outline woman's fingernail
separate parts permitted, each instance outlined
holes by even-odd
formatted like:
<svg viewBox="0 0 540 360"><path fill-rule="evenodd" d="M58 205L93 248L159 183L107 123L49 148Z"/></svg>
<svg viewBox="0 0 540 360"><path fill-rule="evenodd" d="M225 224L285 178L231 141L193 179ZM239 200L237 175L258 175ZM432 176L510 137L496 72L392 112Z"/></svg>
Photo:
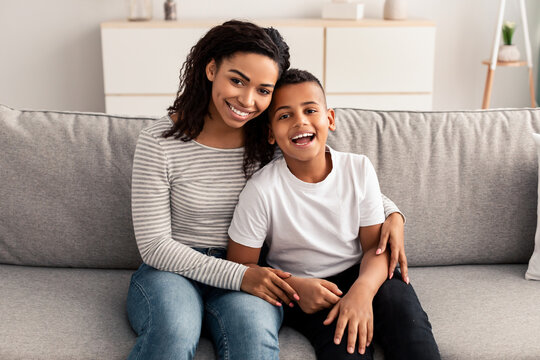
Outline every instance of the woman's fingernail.
<svg viewBox="0 0 540 360"><path fill-rule="evenodd" d="M334 340L335 344L338 345L339 345L340 341L340 338L336 337Z"/></svg>
<svg viewBox="0 0 540 360"><path fill-rule="evenodd" d="M393 273L390 273L389 279L392 279L393 275Z"/></svg>
<svg viewBox="0 0 540 360"><path fill-rule="evenodd" d="M381 248L377 249L376 253L377 255L381 254L382 250L380 249Z"/></svg>
<svg viewBox="0 0 540 360"><path fill-rule="evenodd" d="M291 301L289 304L289 308L290 306L292 308L294 305Z"/></svg>
<svg viewBox="0 0 540 360"><path fill-rule="evenodd" d="M347 349L350 354L352 354L354 352L354 348L352 347L348 347L348 349Z"/></svg>
<svg viewBox="0 0 540 360"><path fill-rule="evenodd" d="M363 348L362 349L361 348L359 352L361 353L359 354L364 354L365 353L365 349Z"/></svg>
<svg viewBox="0 0 540 360"><path fill-rule="evenodd" d="M281 306L283 305L279 302L276 302L276 306Z"/></svg>
<svg viewBox="0 0 540 360"><path fill-rule="evenodd" d="M300 297L296 294L294 294L293 298L294 296L295 300L299 301L300 299Z"/></svg>
<svg viewBox="0 0 540 360"><path fill-rule="evenodd" d="M406 278L406 283L409 284L410 282L408 275Z"/></svg>

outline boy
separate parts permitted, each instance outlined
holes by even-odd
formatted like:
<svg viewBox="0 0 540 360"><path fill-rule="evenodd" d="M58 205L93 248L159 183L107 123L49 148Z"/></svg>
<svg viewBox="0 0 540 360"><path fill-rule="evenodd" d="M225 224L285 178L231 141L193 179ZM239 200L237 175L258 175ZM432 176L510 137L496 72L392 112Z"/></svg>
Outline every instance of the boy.
<svg viewBox="0 0 540 360"><path fill-rule="evenodd" d="M230 240L227 259L246 264L256 264L264 241L268 243L269 251L266 260L270 266L289 272L294 275L285 280L300 294L299 308L286 309L286 321L306 336L314 346L319 359L351 358L351 353L360 358L371 358L373 350L371 344L373 336L373 305L375 296L386 279L389 262L388 253L376 255L381 226L385 219L377 176L369 159L362 155L337 152L326 145L328 130L335 130L335 112L327 108L324 92L318 80L308 72L291 69L277 83L268 113L270 125L269 142L280 147L284 157L275 159L252 177L242 192L229 231ZM418 302L415 309L420 308L420 316L412 320L415 334L420 334L422 344L415 355L412 351L402 356L418 359L435 359L439 357L429 322ZM427 347L423 338L427 338Z"/></svg>

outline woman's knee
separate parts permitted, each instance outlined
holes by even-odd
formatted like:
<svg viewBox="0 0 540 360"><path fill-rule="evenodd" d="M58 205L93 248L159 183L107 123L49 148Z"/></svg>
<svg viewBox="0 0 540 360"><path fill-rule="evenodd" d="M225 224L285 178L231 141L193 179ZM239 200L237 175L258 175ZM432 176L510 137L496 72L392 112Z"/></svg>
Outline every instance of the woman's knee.
<svg viewBox="0 0 540 360"><path fill-rule="evenodd" d="M207 314L207 324L214 340L219 353L231 359L277 359L279 355L279 345L278 336L283 318L282 309L272 305L257 297L241 292L228 292L228 293L208 301L206 306Z"/></svg>
<svg viewBox="0 0 540 360"><path fill-rule="evenodd" d="M133 329L138 334L137 345L133 350L144 354L144 358L153 358L152 354L164 356L168 353L186 354L186 358L193 356L198 343L202 325L203 313L203 303L197 288L188 280L178 275L171 273L160 272L154 269L146 269L146 271L139 272L133 275L128 294L127 309L128 317Z"/></svg>

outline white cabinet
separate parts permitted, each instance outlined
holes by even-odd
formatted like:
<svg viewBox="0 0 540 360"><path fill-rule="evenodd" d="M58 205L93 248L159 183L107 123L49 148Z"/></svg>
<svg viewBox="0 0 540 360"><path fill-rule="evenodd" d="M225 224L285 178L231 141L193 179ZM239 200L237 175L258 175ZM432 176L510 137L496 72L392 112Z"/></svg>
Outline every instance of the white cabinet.
<svg viewBox="0 0 540 360"><path fill-rule="evenodd" d="M427 21L405 21L395 22L379 20L343 21L312 19L256 20L262 26L272 26L279 30L289 45L291 57L291 66L308 70L320 79L326 89L329 106L379 109L430 110L432 101L435 30L434 23ZM219 21L183 21L176 22L109 22L101 24L102 47L106 109L108 113L161 116L174 101L178 87L179 71L191 48L211 27L220 23Z"/></svg>

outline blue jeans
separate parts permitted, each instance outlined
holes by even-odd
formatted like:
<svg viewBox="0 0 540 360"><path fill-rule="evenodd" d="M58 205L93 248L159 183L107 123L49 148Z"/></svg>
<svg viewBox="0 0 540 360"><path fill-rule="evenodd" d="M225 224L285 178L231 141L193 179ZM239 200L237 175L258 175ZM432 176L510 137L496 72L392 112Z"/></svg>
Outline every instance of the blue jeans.
<svg viewBox="0 0 540 360"><path fill-rule="evenodd" d="M233 291L216 288L188 279L172 272L160 271L143 263L132 277L127 300L127 312L130 323L137 336L137 341L128 358L129 360L172 359L192 359L195 354L201 333L206 334L212 339L219 359L279 359L278 333L283 319L283 308L274 306L259 298L240 291ZM212 248L210 249L195 249L211 256L225 257L225 250Z"/></svg>

